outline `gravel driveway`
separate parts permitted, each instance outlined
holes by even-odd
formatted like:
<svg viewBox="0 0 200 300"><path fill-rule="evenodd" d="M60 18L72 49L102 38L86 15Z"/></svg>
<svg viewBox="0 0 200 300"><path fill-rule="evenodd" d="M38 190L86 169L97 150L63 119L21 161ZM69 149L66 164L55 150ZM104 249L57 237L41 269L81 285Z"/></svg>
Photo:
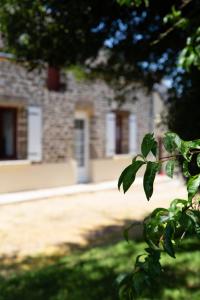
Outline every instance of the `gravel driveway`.
<svg viewBox="0 0 200 300"><path fill-rule="evenodd" d="M63 245L73 245L71 244L86 245L90 241L91 237L100 238L104 233L103 228L114 228L123 225L125 221L136 220L140 220L155 207L160 206L167 207L171 199L178 197L184 197L186 193L185 189L179 181L170 179L155 185L155 191L154 196L150 202L145 199L141 184L138 184L125 195L115 190L110 190L98 192L79 194L70 196L47 199L43 199L31 202L0 206L0 255L12 255L17 253L21 255L30 255L45 251L53 252Z"/></svg>

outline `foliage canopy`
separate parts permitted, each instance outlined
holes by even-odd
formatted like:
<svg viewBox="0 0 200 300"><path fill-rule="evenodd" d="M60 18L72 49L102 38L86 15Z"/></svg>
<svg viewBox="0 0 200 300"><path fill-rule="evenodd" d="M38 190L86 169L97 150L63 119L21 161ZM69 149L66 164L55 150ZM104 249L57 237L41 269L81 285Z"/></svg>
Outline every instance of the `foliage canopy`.
<svg viewBox="0 0 200 300"><path fill-rule="evenodd" d="M183 51L181 55L182 65L189 66L198 64L199 58L193 54L199 51L199 30L199 18L196 18L200 9L198 0L188 1L180 12L182 1L178 0L161 1L157 0L147 2L140 0L135 1L136 5L120 5L115 1L88 0L84 1L79 0L75 1L35 0L31 1L23 0L2 0L0 10L0 28L5 44L5 50L14 53L18 60L27 62L33 67L46 63L59 67L75 64L84 64L88 58L95 58L101 48L108 49L107 63L98 65L98 70L108 75L125 76L129 79L138 78L145 78L147 83L151 84L171 72L176 66L176 58L179 52ZM119 0L120 3L127 3L132 1Z"/></svg>
<svg viewBox="0 0 200 300"><path fill-rule="evenodd" d="M184 0L182 1L175 1L171 7L171 11L163 18L163 23L169 24L169 28L167 28L165 32L161 33L159 39L153 43L159 43L163 39L164 39L174 31L179 30L185 33L185 37L183 36L183 44L181 45L182 49L180 48L181 51L179 55L179 63L183 68L188 69L192 66L197 66L195 67L200 68L200 26L199 15L200 5L199 1L189 0ZM118 0L119 4L125 5L123 4L130 6L132 3L138 6L142 5L144 3L147 7L151 5L154 1L150 0Z"/></svg>

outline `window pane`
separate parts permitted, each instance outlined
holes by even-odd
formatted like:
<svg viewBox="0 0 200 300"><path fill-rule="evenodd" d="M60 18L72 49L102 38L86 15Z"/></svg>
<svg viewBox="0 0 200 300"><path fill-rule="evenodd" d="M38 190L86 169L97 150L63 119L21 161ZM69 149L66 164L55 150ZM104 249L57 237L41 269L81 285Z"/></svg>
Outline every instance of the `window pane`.
<svg viewBox="0 0 200 300"><path fill-rule="evenodd" d="M120 112L116 113L116 154L123 154L128 153L129 147L129 141L128 134L129 136L128 119L128 113L123 112Z"/></svg>
<svg viewBox="0 0 200 300"><path fill-rule="evenodd" d="M13 127L14 121L14 116L12 112L10 111L8 111L3 114L3 121L2 119L3 127L3 142L5 155L6 157L13 156L14 154L14 138L13 140L14 134L14 125Z"/></svg>
<svg viewBox="0 0 200 300"><path fill-rule="evenodd" d="M14 158L15 154L15 110L7 109L3 109L1 110L0 111L0 157L1 159L5 159Z"/></svg>
<svg viewBox="0 0 200 300"><path fill-rule="evenodd" d="M122 117L119 115L117 115L116 118L116 152L117 154L121 154L122 152L122 137L123 139L122 132Z"/></svg>
<svg viewBox="0 0 200 300"><path fill-rule="evenodd" d="M85 163L85 143L84 138L85 140L84 131L84 120L78 119L76 120L75 121L75 156L77 161L78 167L83 167Z"/></svg>

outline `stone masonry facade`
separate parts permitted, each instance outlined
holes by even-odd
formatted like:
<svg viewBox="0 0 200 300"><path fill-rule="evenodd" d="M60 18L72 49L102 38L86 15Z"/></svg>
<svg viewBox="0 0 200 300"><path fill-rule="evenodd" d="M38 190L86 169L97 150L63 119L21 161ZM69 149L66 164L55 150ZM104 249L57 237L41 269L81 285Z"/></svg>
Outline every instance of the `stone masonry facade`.
<svg viewBox="0 0 200 300"><path fill-rule="evenodd" d="M30 72L20 65L11 61L2 59L0 62L0 106L12 106L17 108L17 147L18 159L27 159L27 107L33 105L42 107L42 143L43 157L42 162L48 163L65 162L69 159L74 157L74 126L75 112L81 110L87 111L89 116L90 140L90 159L104 158L106 154L105 150L106 138L106 113L118 109L114 100L110 102L110 99L114 99L114 90L103 81L97 79L92 81L77 81L71 73L62 74L62 81L66 82L67 87L65 91L56 92L50 91L46 88L46 72L39 73L37 70ZM140 144L142 138L145 133L151 131L151 95L148 94L144 87L139 85L134 89L135 97L139 100L132 102L129 98L119 109L135 113L137 118L138 136L138 144ZM125 138L123 147L127 148L127 141ZM126 126L124 126L126 132Z"/></svg>

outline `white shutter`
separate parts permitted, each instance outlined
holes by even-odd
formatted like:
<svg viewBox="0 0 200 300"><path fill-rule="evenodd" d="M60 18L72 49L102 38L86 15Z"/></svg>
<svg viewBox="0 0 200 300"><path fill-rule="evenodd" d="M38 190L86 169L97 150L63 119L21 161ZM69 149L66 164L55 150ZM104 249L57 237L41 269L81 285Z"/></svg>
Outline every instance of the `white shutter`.
<svg viewBox="0 0 200 300"><path fill-rule="evenodd" d="M129 117L129 153L132 154L136 154L137 150L137 125L136 118L135 114L130 114Z"/></svg>
<svg viewBox="0 0 200 300"><path fill-rule="evenodd" d="M107 113L106 118L106 156L108 156L109 157L114 155L115 154L115 150L116 146L115 147L116 141L116 118L115 113Z"/></svg>
<svg viewBox="0 0 200 300"><path fill-rule="evenodd" d="M37 107L31 106L29 107L28 108L28 159L34 162L38 162L42 160L42 112L40 107Z"/></svg>

